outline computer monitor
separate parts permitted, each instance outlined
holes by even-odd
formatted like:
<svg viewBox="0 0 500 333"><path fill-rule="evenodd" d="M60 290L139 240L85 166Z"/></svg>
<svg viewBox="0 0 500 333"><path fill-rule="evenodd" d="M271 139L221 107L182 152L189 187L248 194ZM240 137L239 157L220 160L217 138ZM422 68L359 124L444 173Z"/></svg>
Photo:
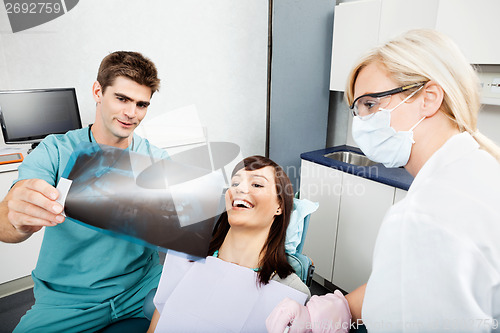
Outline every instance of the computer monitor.
<svg viewBox="0 0 500 333"><path fill-rule="evenodd" d="M78 105L74 88L55 88L51 89L16 90L0 91L0 123L2 130L5 144L17 144L32 143L32 147L36 146L41 140L50 134L63 134L70 130L82 128Z"/></svg>

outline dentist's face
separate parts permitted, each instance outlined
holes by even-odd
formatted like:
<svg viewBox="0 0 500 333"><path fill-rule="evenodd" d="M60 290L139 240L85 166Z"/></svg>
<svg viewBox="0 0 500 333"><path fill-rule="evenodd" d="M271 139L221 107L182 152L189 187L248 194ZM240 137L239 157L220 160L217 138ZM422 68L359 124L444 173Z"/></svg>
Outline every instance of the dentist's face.
<svg viewBox="0 0 500 333"><path fill-rule="evenodd" d="M398 87L399 86L391 77L389 73L385 70L383 66L375 62L368 65L360 71L354 85L354 97L356 98L365 94L387 91ZM391 113L390 122L391 127L398 131L406 131L420 120L421 116L417 109L419 103L410 103L418 97L413 97L408 101L399 106ZM383 107L387 109L391 109L400 103L407 96L401 93L387 97L388 101Z"/></svg>
<svg viewBox="0 0 500 333"><path fill-rule="evenodd" d="M98 128L102 128L102 135L106 141L114 142L126 139L130 136L145 116L150 103L151 93L151 89L132 80L119 75L111 86L106 87L104 92L97 81L94 85L94 97L97 103L97 112L96 123L100 121Z"/></svg>
<svg viewBox="0 0 500 333"><path fill-rule="evenodd" d="M255 229L269 228L274 220L274 216L282 214L277 194L274 168L268 166L257 170L249 171L242 169L237 172L231 180L231 186L226 193L225 198L229 224L233 227L245 227Z"/></svg>

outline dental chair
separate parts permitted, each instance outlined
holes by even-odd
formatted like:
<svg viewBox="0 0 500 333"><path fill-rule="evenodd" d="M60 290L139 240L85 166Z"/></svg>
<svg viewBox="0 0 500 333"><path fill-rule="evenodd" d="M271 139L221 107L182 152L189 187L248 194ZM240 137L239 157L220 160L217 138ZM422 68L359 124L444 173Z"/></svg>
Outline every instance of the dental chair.
<svg viewBox="0 0 500 333"><path fill-rule="evenodd" d="M294 205L290 220L289 226L287 230L287 235L285 243L285 248L288 261L302 281L309 287L311 286L313 273L315 268L312 259L302 253L303 248L309 224L310 216L318 208L318 204L305 199L298 199L298 192L294 199Z"/></svg>
<svg viewBox="0 0 500 333"><path fill-rule="evenodd" d="M302 235L301 241L295 253L286 253L288 262L292 267L296 273L306 285L307 287L311 287L312 279L315 267L312 259L302 253L303 245L305 240L307 229L309 223L310 215L307 215L304 219L304 231Z"/></svg>

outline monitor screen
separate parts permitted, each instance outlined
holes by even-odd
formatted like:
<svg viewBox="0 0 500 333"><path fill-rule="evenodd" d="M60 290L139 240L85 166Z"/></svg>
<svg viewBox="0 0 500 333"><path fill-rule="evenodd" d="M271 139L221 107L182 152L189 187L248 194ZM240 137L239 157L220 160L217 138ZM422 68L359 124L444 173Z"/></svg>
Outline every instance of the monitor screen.
<svg viewBox="0 0 500 333"><path fill-rule="evenodd" d="M45 137L50 134L60 134L65 133L69 130L77 129L82 127L76 96L75 88L58 88L56 89L48 89L0 91L0 121L4 138L5 144L35 143L39 142Z"/></svg>

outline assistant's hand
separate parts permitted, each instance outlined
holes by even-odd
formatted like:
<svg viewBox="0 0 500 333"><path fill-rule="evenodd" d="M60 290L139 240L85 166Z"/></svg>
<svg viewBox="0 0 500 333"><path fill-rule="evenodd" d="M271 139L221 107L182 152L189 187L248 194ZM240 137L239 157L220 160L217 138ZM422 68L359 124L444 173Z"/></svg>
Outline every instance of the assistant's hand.
<svg viewBox="0 0 500 333"><path fill-rule="evenodd" d="M322 296L313 296L304 307L296 302L289 299L285 299L275 308L266 321L266 326L269 333L282 333L288 324L291 323L290 332L329 332L334 333L349 332L351 316L349 306L347 301L340 291L337 290L333 293Z"/></svg>
<svg viewBox="0 0 500 333"><path fill-rule="evenodd" d="M349 332L350 327L351 315L349 305L347 300L339 290L336 290L333 294L331 293L321 296L313 296L306 305L310 313L312 330L313 333L320 332L330 332L334 333Z"/></svg>
<svg viewBox="0 0 500 333"><path fill-rule="evenodd" d="M278 304L266 320L266 327L269 333L283 333L286 327L290 326L289 333L311 332L311 329L307 330L306 325L311 322L309 312L306 306L301 305L297 302L288 298L286 298Z"/></svg>
<svg viewBox="0 0 500 333"><path fill-rule="evenodd" d="M31 179L18 182L9 192L4 200L7 204L8 209L7 218L11 225L16 229L18 233L29 235L39 230L44 226L54 226L64 221L64 216L62 215L63 207L55 201L59 195L58 190L43 180L37 179Z"/></svg>

